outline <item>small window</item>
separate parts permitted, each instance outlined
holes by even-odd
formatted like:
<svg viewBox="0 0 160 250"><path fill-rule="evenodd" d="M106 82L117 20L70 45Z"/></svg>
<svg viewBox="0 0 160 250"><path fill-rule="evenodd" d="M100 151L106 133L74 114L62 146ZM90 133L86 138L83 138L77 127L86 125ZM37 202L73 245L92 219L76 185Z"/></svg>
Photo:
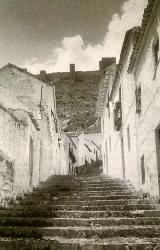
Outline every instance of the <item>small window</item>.
<svg viewBox="0 0 160 250"><path fill-rule="evenodd" d="M140 115L141 113L141 83L140 85L136 87L135 96L136 94L136 113Z"/></svg>
<svg viewBox="0 0 160 250"><path fill-rule="evenodd" d="M112 151L112 147L111 136L109 136L109 141L110 151Z"/></svg>
<svg viewBox="0 0 160 250"><path fill-rule="evenodd" d="M121 86L119 89L119 100L121 100Z"/></svg>
<svg viewBox="0 0 160 250"><path fill-rule="evenodd" d="M109 93L108 96L108 115L110 119L110 108L109 97Z"/></svg>
<svg viewBox="0 0 160 250"><path fill-rule="evenodd" d="M129 152L131 148L130 135L130 131L129 124L127 128L127 132L128 146L128 150Z"/></svg>
<svg viewBox="0 0 160 250"><path fill-rule="evenodd" d="M154 63L156 67L157 67L159 59L159 39L156 39L153 43L153 51Z"/></svg>
<svg viewBox="0 0 160 250"><path fill-rule="evenodd" d="M142 155L141 158L141 172L142 184L146 183L145 182L145 170L144 159L144 155Z"/></svg>
<svg viewBox="0 0 160 250"><path fill-rule="evenodd" d="M113 112L114 116L114 128L116 131L120 131L122 124L122 120L121 107L121 103L119 100L117 103L116 101Z"/></svg>

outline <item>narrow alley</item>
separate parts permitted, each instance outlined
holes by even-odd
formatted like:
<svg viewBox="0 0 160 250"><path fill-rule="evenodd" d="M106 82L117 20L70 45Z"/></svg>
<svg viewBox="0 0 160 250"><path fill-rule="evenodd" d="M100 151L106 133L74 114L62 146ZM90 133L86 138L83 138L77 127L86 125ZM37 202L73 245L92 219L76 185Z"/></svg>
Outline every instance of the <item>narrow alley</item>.
<svg viewBox="0 0 160 250"><path fill-rule="evenodd" d="M160 37L160 0L60 0L10 0L0 1L0 17L4 23L0 29L0 49L1 53L0 60L0 250L160 250Z"/></svg>

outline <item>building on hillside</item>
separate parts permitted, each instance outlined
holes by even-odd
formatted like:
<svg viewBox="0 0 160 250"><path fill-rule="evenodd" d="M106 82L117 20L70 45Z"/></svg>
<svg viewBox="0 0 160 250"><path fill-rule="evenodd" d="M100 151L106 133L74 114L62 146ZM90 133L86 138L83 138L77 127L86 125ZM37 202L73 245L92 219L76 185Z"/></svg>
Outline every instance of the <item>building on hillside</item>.
<svg viewBox="0 0 160 250"><path fill-rule="evenodd" d="M149 193L153 196L159 196L159 188L160 184L159 177L159 171L160 167L159 162L159 144L160 111L159 92L160 72L159 63L160 59L159 48L160 24L159 22L160 14L160 2L157 0L150 0L144 13L141 27L135 27L127 32L124 41L120 57L119 64L112 67L106 67L105 76L101 81L97 103L97 115L101 117L102 127L102 143L103 165L103 169L105 173L129 180L139 189L143 189L143 191Z"/></svg>
<svg viewBox="0 0 160 250"><path fill-rule="evenodd" d="M11 64L9 64L0 69L0 87L1 91L0 98L0 121L1 125L0 134L1 138L0 143L0 163L1 167L0 171L0 189L2 200L8 196L12 197L23 192L30 190L40 182L43 181L56 172L56 169L60 167L59 139L61 134L59 123L56 112L56 104L54 87L48 85L42 81L37 79L31 74L25 70L17 67Z"/></svg>
<svg viewBox="0 0 160 250"><path fill-rule="evenodd" d="M62 133L61 131L61 138L59 143L60 149L59 154L60 152L59 159L60 163L60 167L56 170L60 171L55 174L71 175L74 175L75 173L75 168L77 165L77 147L70 136L63 131Z"/></svg>
<svg viewBox="0 0 160 250"><path fill-rule="evenodd" d="M78 132L67 132L67 136L68 134L70 138L71 138L77 148L78 146Z"/></svg>
<svg viewBox="0 0 160 250"><path fill-rule="evenodd" d="M80 166L97 164L101 164L101 133L99 123L96 123L98 124L92 126L79 134L78 139L78 165Z"/></svg>

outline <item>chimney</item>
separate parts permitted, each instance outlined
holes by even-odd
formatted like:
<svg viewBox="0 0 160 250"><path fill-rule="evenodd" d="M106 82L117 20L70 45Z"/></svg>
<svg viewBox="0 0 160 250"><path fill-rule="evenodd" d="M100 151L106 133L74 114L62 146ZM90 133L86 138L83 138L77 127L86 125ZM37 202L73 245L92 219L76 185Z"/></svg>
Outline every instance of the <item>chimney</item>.
<svg viewBox="0 0 160 250"><path fill-rule="evenodd" d="M75 73L75 64L70 64L70 73L73 74Z"/></svg>
<svg viewBox="0 0 160 250"><path fill-rule="evenodd" d="M27 68L23 68L21 69L25 72L27 72Z"/></svg>
<svg viewBox="0 0 160 250"><path fill-rule="evenodd" d="M73 80L75 80L76 75L75 68L75 64L70 64L70 78Z"/></svg>
<svg viewBox="0 0 160 250"><path fill-rule="evenodd" d="M107 67L115 63L116 63L116 58L114 57L108 57L110 58L105 57L104 59L103 57L101 61L99 61L99 69L100 71L104 71Z"/></svg>
<svg viewBox="0 0 160 250"><path fill-rule="evenodd" d="M45 70L41 70L40 73L40 79L45 80L43 81L47 80L47 74Z"/></svg>

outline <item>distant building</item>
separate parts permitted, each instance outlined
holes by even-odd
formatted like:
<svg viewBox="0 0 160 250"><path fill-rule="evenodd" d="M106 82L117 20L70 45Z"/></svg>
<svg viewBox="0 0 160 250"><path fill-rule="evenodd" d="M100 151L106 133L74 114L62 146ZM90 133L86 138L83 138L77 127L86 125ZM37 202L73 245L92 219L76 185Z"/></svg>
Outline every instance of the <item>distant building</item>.
<svg viewBox="0 0 160 250"><path fill-rule="evenodd" d="M101 165L101 139L102 141L101 134L101 129L100 120L97 120L97 122L91 126L86 129L78 135L78 165L81 166L89 166L93 167L97 165Z"/></svg>

